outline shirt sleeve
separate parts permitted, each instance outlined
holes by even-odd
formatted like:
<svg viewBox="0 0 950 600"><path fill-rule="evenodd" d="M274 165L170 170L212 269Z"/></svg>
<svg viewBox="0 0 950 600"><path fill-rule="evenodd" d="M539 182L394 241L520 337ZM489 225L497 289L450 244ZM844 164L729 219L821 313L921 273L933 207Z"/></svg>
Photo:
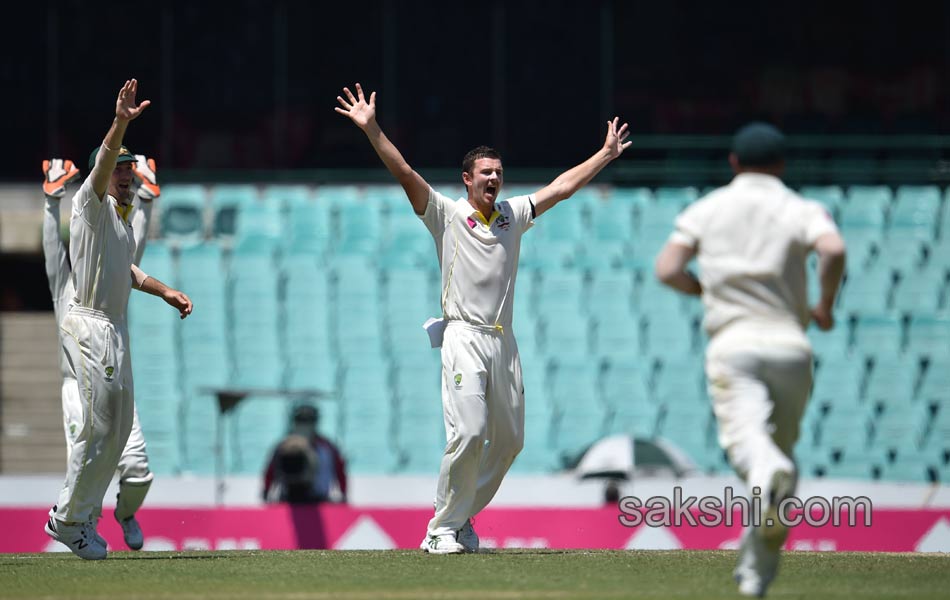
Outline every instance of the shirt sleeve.
<svg viewBox="0 0 950 600"><path fill-rule="evenodd" d="M534 223L534 210L533 206L534 198L533 194L525 196L517 196L506 200L510 208L512 220L516 223L522 232L527 231Z"/></svg>
<svg viewBox="0 0 950 600"><path fill-rule="evenodd" d="M95 192L92 185L91 175L85 179L82 185L73 197L73 204L72 213L74 217L78 216L88 225L93 226L98 220L104 203Z"/></svg>
<svg viewBox="0 0 950 600"><path fill-rule="evenodd" d="M449 198L437 192L430 185L429 192L429 196L425 212L418 216L423 222L434 238L440 239L446 229L450 206L454 203Z"/></svg>
<svg viewBox="0 0 950 600"><path fill-rule="evenodd" d="M688 207L678 215L674 222L674 230L670 236L669 241L694 249L698 247L702 234L702 225L703 219L699 213L702 205L697 203Z"/></svg>
<svg viewBox="0 0 950 600"><path fill-rule="evenodd" d="M825 207L819 203L806 200L804 212L804 242L809 247L813 247L819 237L828 233L838 233L838 229L831 215Z"/></svg>

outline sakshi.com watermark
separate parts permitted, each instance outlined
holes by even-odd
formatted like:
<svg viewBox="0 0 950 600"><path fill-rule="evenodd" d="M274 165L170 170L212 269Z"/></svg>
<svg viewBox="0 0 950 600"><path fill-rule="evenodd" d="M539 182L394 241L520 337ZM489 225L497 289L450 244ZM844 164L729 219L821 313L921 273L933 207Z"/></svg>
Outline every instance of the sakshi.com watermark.
<svg viewBox="0 0 950 600"><path fill-rule="evenodd" d="M829 524L834 527L845 525L849 527L871 527L873 507L871 500L864 496L853 497L845 496L828 498L817 496L804 499L793 496L788 497L779 502L775 511L764 511L760 487L753 487L751 499L735 493L732 487L725 487L722 496L683 496L682 487L675 486L671 497L655 496L642 500L635 496L625 496L618 501L619 523L626 527L636 527L642 525L653 527L712 527L740 525L744 527L775 526L796 527L803 524L814 527L821 527Z"/></svg>

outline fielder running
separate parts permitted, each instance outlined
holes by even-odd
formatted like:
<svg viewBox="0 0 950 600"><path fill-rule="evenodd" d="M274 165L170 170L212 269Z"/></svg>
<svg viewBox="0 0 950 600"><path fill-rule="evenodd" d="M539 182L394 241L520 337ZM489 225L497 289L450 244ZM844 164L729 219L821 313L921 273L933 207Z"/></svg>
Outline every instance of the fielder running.
<svg viewBox="0 0 950 600"><path fill-rule="evenodd" d="M131 226L128 222L131 209L134 155L121 144L129 122L139 116L150 103L136 103L137 80L127 80L119 92L115 107L115 118L100 147L93 151L91 173L73 197L70 225L69 258L75 292L60 327L69 379L74 382L75 391L63 392L78 397L77 429L70 449L65 482L45 528L47 534L84 559L104 559L107 554L106 545L95 529L95 520L130 434L134 418L134 398L126 312L129 295L132 287L160 297L179 311L182 319L192 312L192 303L186 295L143 273L133 262L136 248Z"/></svg>
<svg viewBox="0 0 950 600"><path fill-rule="evenodd" d="M382 161L404 189L413 208L434 237L442 271L442 305L445 327L442 348L442 394L447 443L441 465L434 513L421 549L433 554L452 554L478 550L478 539L470 520L490 502L524 443L524 392L520 360L512 326L513 303L521 236L540 215L581 188L629 146L627 124L618 125L618 118L608 122L604 146L585 162L565 172L547 186L530 195L499 200L504 178L501 157L495 150L482 146L470 151L463 160L462 178L468 197L454 201L435 191L407 162L381 130L375 119L375 91L367 101L358 82L355 95L346 87L335 111L350 118L366 135Z"/></svg>
<svg viewBox="0 0 950 600"><path fill-rule="evenodd" d="M72 160L52 159L43 161L45 205L43 227L43 248L47 275L53 302L58 332L75 294L67 247L60 236L60 202L66 191L66 185L80 175ZM137 410L133 410L133 423L130 436L118 464L119 490L114 516L122 528L124 540L129 548L136 550L142 549L144 541L141 529L135 515L145 498L153 479L153 474L149 469L145 441L139 422ZM155 161L138 154L132 169L139 186L132 208L131 224L136 247L133 264L139 265L143 254L152 208L152 201L160 195L155 173ZM82 423L82 406L78 394L78 386L69 369L66 354L60 349L60 368L63 379L62 392L63 422L67 447L67 457ZM95 508L92 518L94 527L101 516L101 505ZM128 154L123 154L117 159L121 163L131 161ZM89 168L93 169L94 161L90 160Z"/></svg>
<svg viewBox="0 0 950 600"><path fill-rule="evenodd" d="M657 278L682 293L702 296L705 308L704 327L710 338L706 356L706 372L721 445L727 451L731 464L753 494L759 494L764 512L761 527L746 528L734 574L743 595L762 596L777 573L780 551L789 530L777 520L780 503L794 494L798 477L792 453L812 384L812 350L804 331L812 319L824 331L834 327L832 309L845 264L845 245L830 215L819 203L805 200L784 185L780 178L784 171L784 136L771 125L752 123L736 133L729 160L735 175L730 184L714 191L683 211L676 219L675 230L655 261ZM806 258L812 250L819 255L820 301L810 310L807 301ZM699 280L685 269L695 255L699 261Z"/></svg>

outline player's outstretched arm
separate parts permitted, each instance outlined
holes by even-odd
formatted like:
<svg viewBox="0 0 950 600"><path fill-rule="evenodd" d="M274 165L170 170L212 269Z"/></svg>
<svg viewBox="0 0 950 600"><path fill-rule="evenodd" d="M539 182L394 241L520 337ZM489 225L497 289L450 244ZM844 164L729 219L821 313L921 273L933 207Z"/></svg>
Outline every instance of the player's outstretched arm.
<svg viewBox="0 0 950 600"><path fill-rule="evenodd" d="M131 274L133 285L142 291L161 298L169 305L179 310L181 319L185 318L192 312L193 306L189 297L184 293L169 287L159 280L144 273L137 266L132 265L131 270Z"/></svg>
<svg viewBox="0 0 950 600"><path fill-rule="evenodd" d="M376 120L376 93L372 91L367 102L360 84L355 83L356 96L347 87L342 88L346 97L336 96L341 107L335 107L335 111L351 119L366 135L374 149L386 167L404 189L416 214L423 214L428 203L429 185L418 173L413 170L396 147L383 133Z"/></svg>
<svg viewBox="0 0 950 600"><path fill-rule="evenodd" d="M827 233L818 237L815 243L815 249L819 256L818 268L820 291L820 298L812 310L812 318L821 330L828 331L834 327L833 307L844 271L846 262L846 250L844 241L838 233Z"/></svg>
<svg viewBox="0 0 950 600"><path fill-rule="evenodd" d="M593 177L611 162L622 154L633 142L625 141L629 135L628 124L619 125L619 117L615 117L612 121L607 121L607 132L603 147L586 161L563 173L548 185L535 193L535 204L536 216L539 216L559 202L570 197L582 187L591 181Z"/></svg>
<svg viewBox="0 0 950 600"><path fill-rule="evenodd" d="M104 197L117 162L118 154L129 122L139 116L150 104L150 100L145 100L140 103L136 102L137 86L137 79L132 79L126 81L120 90L116 101L115 118L103 141L101 151L97 154L96 163L90 175L92 182L93 189L100 200Z"/></svg>
<svg viewBox="0 0 950 600"><path fill-rule="evenodd" d="M695 249L672 241L666 244L657 256L655 264L655 275L664 284L687 295L701 295L702 287L696 276L689 272L686 267L695 254Z"/></svg>
<svg viewBox="0 0 950 600"><path fill-rule="evenodd" d="M42 243L46 272L52 293L56 298L56 290L69 274L68 249L60 236L60 200L65 194L67 184L79 176L80 171L71 160L53 158L42 162L44 176L43 191L46 197L44 211L42 234Z"/></svg>

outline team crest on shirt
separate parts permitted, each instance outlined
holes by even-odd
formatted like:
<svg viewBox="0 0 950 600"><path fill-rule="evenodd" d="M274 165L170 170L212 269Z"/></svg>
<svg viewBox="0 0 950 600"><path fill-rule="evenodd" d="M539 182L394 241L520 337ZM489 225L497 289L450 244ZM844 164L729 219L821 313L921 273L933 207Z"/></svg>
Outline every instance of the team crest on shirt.
<svg viewBox="0 0 950 600"><path fill-rule="evenodd" d="M105 377L106 381L113 381L114 371L114 367L110 366L106 366L104 372L105 370Z"/></svg>
<svg viewBox="0 0 950 600"><path fill-rule="evenodd" d="M510 226L510 221L506 215L503 212L499 211L499 215L496 220L495 223L500 229L504 230L508 230Z"/></svg>
<svg viewBox="0 0 950 600"><path fill-rule="evenodd" d="M461 389L462 378L462 374L457 372L454 376L454 380L455 388L457 389Z"/></svg>

